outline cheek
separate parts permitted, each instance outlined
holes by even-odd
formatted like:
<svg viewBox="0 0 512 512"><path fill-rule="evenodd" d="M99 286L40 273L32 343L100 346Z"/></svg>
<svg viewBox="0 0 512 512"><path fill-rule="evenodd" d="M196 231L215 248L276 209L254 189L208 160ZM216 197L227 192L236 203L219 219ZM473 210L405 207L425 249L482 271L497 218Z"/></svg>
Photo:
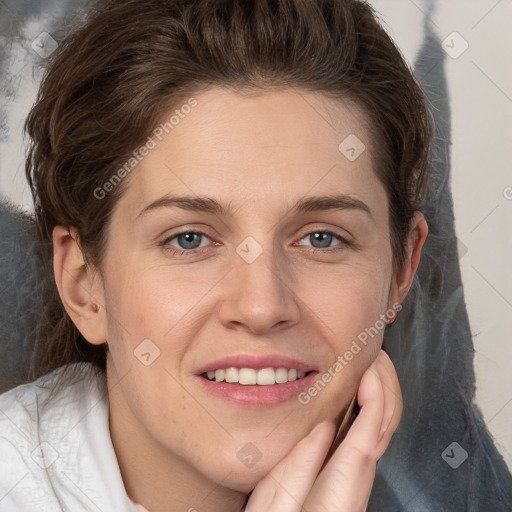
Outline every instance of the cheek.
<svg viewBox="0 0 512 512"><path fill-rule="evenodd" d="M301 296L313 312L313 318L319 329L323 330L325 339L329 341L331 356L330 361L317 378L325 384L326 393L321 382L316 387L317 391L322 390L324 406L334 414L337 404L347 403L356 392L362 375L378 355L387 323L385 321L391 273L390 266L376 260L365 265L361 263L334 268L325 275L316 275L315 279L304 280L305 285ZM304 402L309 400L306 395Z"/></svg>
<svg viewBox="0 0 512 512"><path fill-rule="evenodd" d="M319 321L325 324L329 339L338 352L343 349L348 338L355 339L362 332L372 327L386 311L390 286L391 273L390 266L375 260L375 262L342 265L329 269L321 274L311 275L304 278L301 295ZM382 326L380 321L377 327L381 330Z"/></svg>
<svg viewBox="0 0 512 512"><path fill-rule="evenodd" d="M184 275L183 272L163 266L152 266L136 261L128 261L116 267L112 266L105 285L105 298L107 310L109 314L108 323L109 338L112 342L119 337L130 340L131 344L137 344L148 337L159 345L189 324L197 314L197 306L201 299L215 284L215 280Z"/></svg>

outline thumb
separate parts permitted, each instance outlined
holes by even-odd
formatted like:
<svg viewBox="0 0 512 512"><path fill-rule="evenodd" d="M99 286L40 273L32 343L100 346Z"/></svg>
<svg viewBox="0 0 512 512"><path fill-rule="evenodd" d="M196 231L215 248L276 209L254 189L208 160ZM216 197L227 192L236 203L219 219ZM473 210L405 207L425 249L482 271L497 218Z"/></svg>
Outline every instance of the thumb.
<svg viewBox="0 0 512 512"><path fill-rule="evenodd" d="M275 466L265 478L257 484L246 507L246 512L300 512L303 504L314 483L323 461L332 442L335 430L334 422L327 421L319 424L291 450L289 454Z"/></svg>

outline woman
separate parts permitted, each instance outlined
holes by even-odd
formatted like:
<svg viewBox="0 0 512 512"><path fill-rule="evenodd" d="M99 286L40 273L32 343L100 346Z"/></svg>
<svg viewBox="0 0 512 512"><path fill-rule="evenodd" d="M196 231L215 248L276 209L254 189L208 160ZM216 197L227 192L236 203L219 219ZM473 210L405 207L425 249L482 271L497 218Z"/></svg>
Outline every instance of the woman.
<svg viewBox="0 0 512 512"><path fill-rule="evenodd" d="M27 175L33 192L40 238L47 262L53 261L55 285L48 293L37 361L40 380L1 396L4 466L0 502L5 509L127 510L138 505L152 512L159 510L246 511L365 510L378 461L401 417L401 394L393 366L381 348L384 329L393 322L412 283L428 228L419 207L428 179L431 125L422 93L398 51L365 3L353 1L174 1L136 0L102 2L54 53L26 127L33 142L27 161ZM360 411L339 447L356 399Z"/></svg>

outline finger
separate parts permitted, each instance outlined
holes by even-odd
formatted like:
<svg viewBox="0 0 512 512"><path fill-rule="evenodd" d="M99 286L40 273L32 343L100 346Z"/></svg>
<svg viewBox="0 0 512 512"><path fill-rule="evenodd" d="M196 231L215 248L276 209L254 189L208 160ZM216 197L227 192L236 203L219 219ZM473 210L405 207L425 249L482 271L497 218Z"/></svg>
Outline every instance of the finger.
<svg viewBox="0 0 512 512"><path fill-rule="evenodd" d="M335 427L333 422L323 422L316 426L309 435L302 439L282 461L272 469L270 473L256 486L246 507L246 512L300 512L303 504L314 482L334 436Z"/></svg>
<svg viewBox="0 0 512 512"><path fill-rule="evenodd" d="M394 366L387 354L382 349L378 356L365 373L373 373L380 380L383 393L383 402L382 417L378 439L378 443L379 447L384 449L379 450L378 457L382 455L387 444L381 442L385 433L388 441L399 423L403 407L402 395L397 375ZM361 406L369 400L371 400L372 389L367 387L366 381L363 376L358 393L358 402Z"/></svg>
<svg viewBox="0 0 512 512"><path fill-rule="evenodd" d="M325 460L324 459L323 465L320 471L322 471L324 467L328 462L345 437L357 413L355 413L355 408L357 400L357 393L351 401L345 412L342 420L339 426L332 444L331 445Z"/></svg>
<svg viewBox="0 0 512 512"><path fill-rule="evenodd" d="M377 460L376 449L379 440L381 427L384 414L384 392L380 377L381 370L375 361L362 377L358 395L358 400L361 410L340 446L319 476L306 500L304 507L308 512L313 512L319 510L334 510L341 512L357 512L364 511L373 485Z"/></svg>
<svg viewBox="0 0 512 512"><path fill-rule="evenodd" d="M402 395L396 371L393 364L387 354L383 351L381 351L376 361L376 365L374 368L378 373L382 384L384 395L384 412L379 441L376 448L378 458L382 457L389 444L390 440L400 421L403 409L403 402Z"/></svg>

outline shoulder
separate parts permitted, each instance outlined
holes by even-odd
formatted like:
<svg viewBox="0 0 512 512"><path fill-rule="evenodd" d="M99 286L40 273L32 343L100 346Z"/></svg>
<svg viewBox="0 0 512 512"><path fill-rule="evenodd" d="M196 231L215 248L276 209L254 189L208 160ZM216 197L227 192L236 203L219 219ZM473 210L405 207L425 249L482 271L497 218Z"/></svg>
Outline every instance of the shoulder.
<svg viewBox="0 0 512 512"><path fill-rule="evenodd" d="M18 512L22 510L36 510L40 512L53 512L57 510L72 510L77 512L89 510L106 510L114 512L134 512L134 507L126 493L109 430L109 406L106 376L89 363L80 363L63 367L32 383L20 386L0 396L0 511L5 512Z"/></svg>
<svg viewBox="0 0 512 512"><path fill-rule="evenodd" d="M61 367L48 374L41 377L33 382L21 385L0 395L0 436L7 431L14 429L21 433L28 433L33 430L44 428L51 423L66 421L72 413L92 399L98 398L102 392L102 387L101 379L97 371L88 363L76 363ZM55 415L60 409L65 409L67 414L63 418Z"/></svg>
<svg viewBox="0 0 512 512"><path fill-rule="evenodd" d="M60 510L59 501L54 490L55 481L52 477L52 469L66 461L66 451L70 449L76 450L78 442L76 426L91 408L91 404L104 405L103 417L106 415L106 402L101 375L89 363L79 363L59 368L33 382L19 386L0 395L0 509L5 510L19 510L18 505L33 506L32 510Z"/></svg>

